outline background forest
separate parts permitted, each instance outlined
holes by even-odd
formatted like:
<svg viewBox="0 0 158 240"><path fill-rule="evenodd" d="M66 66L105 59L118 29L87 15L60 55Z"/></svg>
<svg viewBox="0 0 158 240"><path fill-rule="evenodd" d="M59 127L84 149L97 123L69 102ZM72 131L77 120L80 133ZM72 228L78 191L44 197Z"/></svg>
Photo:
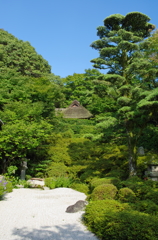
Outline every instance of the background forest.
<svg viewBox="0 0 158 240"><path fill-rule="evenodd" d="M98 51L99 57L90 61L95 64L93 69L87 69L81 74L76 73L63 79L51 73L51 67L48 62L39 55L29 43L18 39L4 30L0 29L0 116L1 120L0 143L0 173L4 174L8 172L9 167L16 169L15 176L20 176L21 165L22 161L27 161L27 179L32 177L51 178L65 177L84 185L90 184L92 205L88 205L87 214L85 219L91 230L103 239L138 239L140 238L119 238L111 235L115 229L108 228L106 238L104 234L106 224L104 219L104 226L99 222L100 233L95 227L93 221L94 209L101 204L94 201L103 201L102 198L95 199L103 190L99 190L96 194L92 191L98 184L93 179L106 179L104 183L115 186L119 189L128 188L133 192L128 192L128 201L120 190L117 197L121 201L105 202L117 209L125 209L125 212L116 212L115 217L125 219L130 207L119 202L130 202L134 203L136 198L145 201L151 201L149 205L145 202L143 206L132 207L138 211L145 206L151 206L157 210L146 211L150 216L137 214L131 211L130 220L147 217L149 223L151 215L158 211L157 201L155 195L151 200L151 195L158 191L154 190L152 194L148 194L147 187L143 181L149 163L158 163L158 118L157 114L158 104L158 34L153 24L149 23L150 18L142 13L133 12L126 15L114 14L104 19L104 26L98 27L97 32L98 40L92 43L91 47ZM93 116L91 119L65 119L62 115L56 115L55 109L68 107L75 100L91 112ZM140 156L137 149L142 146L145 150L145 155ZM138 182L144 188L138 189L132 181ZM156 183L149 182L150 187L157 188ZM105 69L105 74L101 73L101 69ZM148 237L140 239L157 239ZM144 200L142 195L147 194ZM110 218L114 220L114 215Z"/></svg>

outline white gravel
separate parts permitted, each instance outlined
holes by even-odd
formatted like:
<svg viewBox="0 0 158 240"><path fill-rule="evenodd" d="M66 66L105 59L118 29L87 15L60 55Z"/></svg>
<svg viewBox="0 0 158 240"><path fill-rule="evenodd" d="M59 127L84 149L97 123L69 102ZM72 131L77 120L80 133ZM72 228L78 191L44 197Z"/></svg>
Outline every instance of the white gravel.
<svg viewBox="0 0 158 240"><path fill-rule="evenodd" d="M85 194L68 188L59 188L51 190L28 189L23 188L19 189L14 189L12 193L8 193L3 201L0 201L0 240L98 240L91 232L90 233L82 223L81 220L82 214L85 212L81 211L76 213L66 213L65 211L68 206L74 204L79 200L85 200L86 197Z"/></svg>

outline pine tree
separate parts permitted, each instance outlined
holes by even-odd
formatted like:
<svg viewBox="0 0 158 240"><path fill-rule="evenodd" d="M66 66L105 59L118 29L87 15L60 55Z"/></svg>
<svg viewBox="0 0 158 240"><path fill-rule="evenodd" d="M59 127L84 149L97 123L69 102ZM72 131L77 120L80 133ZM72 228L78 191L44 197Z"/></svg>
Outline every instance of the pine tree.
<svg viewBox="0 0 158 240"><path fill-rule="evenodd" d="M107 94L116 100L117 108L117 114L113 117L106 117L98 126L105 129L116 125L118 121L123 125L126 132L128 149L129 155L128 159L129 163L129 176L136 175L137 141L146 125L151 119L158 103L158 94L157 89L153 89L153 87L150 76L152 75L152 79L156 77L156 73L150 60L145 57L145 52L150 46L146 39L150 36L152 31L155 28L153 24L149 23L150 19L148 16L138 12L131 12L125 16L118 14L112 15L104 19L104 26L97 27L97 34L100 39L92 43L91 47L99 51L99 57L90 61L94 63L94 68L105 69L109 70L106 75L102 74L97 78L100 83L104 82L108 86L107 90Z"/></svg>

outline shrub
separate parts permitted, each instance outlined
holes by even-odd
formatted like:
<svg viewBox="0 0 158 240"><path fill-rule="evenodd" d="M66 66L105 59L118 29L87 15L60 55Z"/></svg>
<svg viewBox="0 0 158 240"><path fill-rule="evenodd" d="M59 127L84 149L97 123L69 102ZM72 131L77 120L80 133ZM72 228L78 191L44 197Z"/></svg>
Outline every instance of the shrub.
<svg viewBox="0 0 158 240"><path fill-rule="evenodd" d="M13 191L13 186L11 182L7 182L6 187L6 192L8 192L8 193Z"/></svg>
<svg viewBox="0 0 158 240"><path fill-rule="evenodd" d="M111 169L111 171L106 174L106 177L113 177L119 179L126 179L128 176L128 171L124 170L126 169L121 169L117 168L119 169Z"/></svg>
<svg viewBox="0 0 158 240"><path fill-rule="evenodd" d="M80 192L82 192L86 194L87 196L89 192L89 188L88 185L87 185L83 183L72 183L70 186L71 188Z"/></svg>
<svg viewBox="0 0 158 240"><path fill-rule="evenodd" d="M101 174L100 171L93 169L87 169L82 175L81 173L80 180L87 183L91 182L94 177L96 177L94 178L100 177Z"/></svg>
<svg viewBox="0 0 158 240"><path fill-rule="evenodd" d="M66 177L68 174L68 167L64 165L66 164L60 162L58 163L55 162L51 163L51 164L47 170L47 173L49 177L64 177L62 176Z"/></svg>
<svg viewBox="0 0 158 240"><path fill-rule="evenodd" d="M84 221L88 228L90 230L97 235L100 239L105 240L143 240L154 240L158 239L158 218L154 216L151 216L147 214L138 212L139 211L134 211L129 208L128 204L124 203L120 203L114 200L104 200L100 201L96 201L92 202L87 205L85 210Z"/></svg>
<svg viewBox="0 0 158 240"><path fill-rule="evenodd" d="M101 235L104 229L104 221L105 215L108 211L113 212L115 213L119 211L123 211L125 209L131 208L125 203L121 203L115 200L111 199L105 199L107 200L102 200L90 201L90 203L86 206L85 211L85 213L83 219L84 222L88 228L90 230L95 233L98 237L101 237ZM109 240L111 238L107 239Z"/></svg>
<svg viewBox="0 0 158 240"><path fill-rule="evenodd" d="M0 200L1 200L5 192L4 186L0 183Z"/></svg>
<svg viewBox="0 0 158 240"><path fill-rule="evenodd" d="M44 179L45 185L45 186L51 188L49 189L54 189L55 187L55 180L52 178L46 178Z"/></svg>
<svg viewBox="0 0 158 240"><path fill-rule="evenodd" d="M156 204L158 205L158 189L154 189L150 188L150 189L144 196L144 200L150 199L148 200L150 200Z"/></svg>
<svg viewBox="0 0 158 240"><path fill-rule="evenodd" d="M134 192L130 189L126 187L127 188L122 188L118 191L118 195L117 196L118 200L120 200L122 202L134 202L136 200L136 196Z"/></svg>
<svg viewBox="0 0 158 240"><path fill-rule="evenodd" d="M4 194L7 193L12 192L13 188L12 183L8 181L7 181L4 179L3 178L0 182L0 199L2 199Z"/></svg>
<svg viewBox="0 0 158 240"><path fill-rule="evenodd" d="M31 175L26 175L26 180L29 180L33 177Z"/></svg>
<svg viewBox="0 0 158 240"><path fill-rule="evenodd" d="M32 187L31 183L25 180L21 180L21 178L18 183L18 185L21 185L25 188L31 188Z"/></svg>
<svg viewBox="0 0 158 240"><path fill-rule="evenodd" d="M47 178L43 181L45 181L45 186L49 187L51 189L62 187L69 187L71 185L72 181L71 179L64 177L60 177L58 178Z"/></svg>
<svg viewBox="0 0 158 240"><path fill-rule="evenodd" d="M55 188L64 187L69 187L71 185L72 181L71 179L64 177L60 177L56 179L55 182Z"/></svg>
<svg viewBox="0 0 158 240"><path fill-rule="evenodd" d="M120 180L116 178L112 177L109 177L105 178L95 178L91 181L90 186L91 190L92 190L96 187L103 184L112 184L116 186L118 188L119 188L120 182Z"/></svg>
<svg viewBox="0 0 158 240"><path fill-rule="evenodd" d="M137 202L131 205L133 209L138 211L141 212L147 213L153 215L157 215L158 213L158 205L157 205L153 202L150 200L144 200Z"/></svg>
<svg viewBox="0 0 158 240"><path fill-rule="evenodd" d="M110 199L114 199L117 193L117 188L112 184L103 184L98 186L97 186L93 191L90 197L93 200L97 200Z"/></svg>
<svg viewBox="0 0 158 240"><path fill-rule="evenodd" d="M139 178L135 176L136 177L131 177L131 178L127 180L122 182L122 185L131 189L136 194L136 198L137 196L140 200L144 200L147 199L143 197L147 196L145 195L151 191L151 184L150 180L148 184L148 181L144 181Z"/></svg>

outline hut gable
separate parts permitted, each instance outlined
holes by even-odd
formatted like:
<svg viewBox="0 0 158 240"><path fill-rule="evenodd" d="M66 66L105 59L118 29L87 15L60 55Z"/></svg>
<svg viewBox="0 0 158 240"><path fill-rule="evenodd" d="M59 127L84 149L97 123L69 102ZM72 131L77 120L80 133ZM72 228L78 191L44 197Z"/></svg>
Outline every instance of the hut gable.
<svg viewBox="0 0 158 240"><path fill-rule="evenodd" d="M74 100L71 105L67 108L63 110L62 109L63 117L66 118L71 118L82 119L86 119L92 117L92 115L87 109L80 105L80 103L76 100Z"/></svg>

